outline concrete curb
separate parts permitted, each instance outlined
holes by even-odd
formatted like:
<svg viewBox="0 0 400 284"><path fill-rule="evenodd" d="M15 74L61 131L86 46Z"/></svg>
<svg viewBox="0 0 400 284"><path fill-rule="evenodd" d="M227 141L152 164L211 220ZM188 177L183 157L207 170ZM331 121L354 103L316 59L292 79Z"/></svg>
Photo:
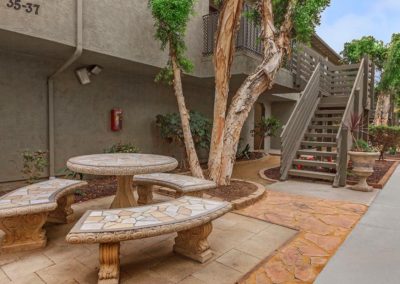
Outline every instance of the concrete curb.
<svg viewBox="0 0 400 284"><path fill-rule="evenodd" d="M231 201L231 202L233 206L234 210L238 210L253 204L262 198L263 198L266 193L266 190L264 186L258 183L252 181L239 179L233 179L231 180L246 182L255 185L257 188L257 190L248 196L244 197Z"/></svg>
<svg viewBox="0 0 400 284"><path fill-rule="evenodd" d="M277 166L272 166L264 168L259 171L259 173L258 173L261 178L270 182L273 183L279 182L279 180L272 179L267 177L264 173L265 171L276 167L280 165L275 165Z"/></svg>

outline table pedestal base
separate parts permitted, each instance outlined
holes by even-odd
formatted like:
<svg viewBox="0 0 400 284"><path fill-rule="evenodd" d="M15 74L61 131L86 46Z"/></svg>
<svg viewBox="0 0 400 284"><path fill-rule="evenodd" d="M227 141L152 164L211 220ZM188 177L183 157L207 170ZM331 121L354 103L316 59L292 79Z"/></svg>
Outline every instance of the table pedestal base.
<svg viewBox="0 0 400 284"><path fill-rule="evenodd" d="M137 206L137 203L133 194L132 184L133 182L133 176L117 176L117 180L118 184L116 195L111 205L111 208L125 208Z"/></svg>

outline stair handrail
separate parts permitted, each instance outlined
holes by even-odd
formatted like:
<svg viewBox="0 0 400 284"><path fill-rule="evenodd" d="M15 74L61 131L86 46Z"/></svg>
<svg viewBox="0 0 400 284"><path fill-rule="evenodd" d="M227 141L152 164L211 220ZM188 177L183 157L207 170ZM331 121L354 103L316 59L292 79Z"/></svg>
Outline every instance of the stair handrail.
<svg viewBox="0 0 400 284"><path fill-rule="evenodd" d="M301 96L294 109L288 121L285 126L281 135L282 152L281 159L281 179L286 180L292 162L306 130L312 118L312 116L319 102L320 96L320 88L321 66L319 62L313 72L313 73L304 90L302 91Z"/></svg>
<svg viewBox="0 0 400 284"><path fill-rule="evenodd" d="M354 112L355 108L354 104L355 98L361 94L360 90L363 86L364 67L365 59L362 60L359 66L358 72L353 85L342 119L336 136L336 140L338 144L337 153L337 172L334 181L334 187L345 186L346 182L347 168L347 154L348 150L352 147L352 140L349 134L349 130L346 124L349 120L352 112ZM359 106L357 106L356 111L360 111L360 100L362 103L362 98L358 98L358 102Z"/></svg>

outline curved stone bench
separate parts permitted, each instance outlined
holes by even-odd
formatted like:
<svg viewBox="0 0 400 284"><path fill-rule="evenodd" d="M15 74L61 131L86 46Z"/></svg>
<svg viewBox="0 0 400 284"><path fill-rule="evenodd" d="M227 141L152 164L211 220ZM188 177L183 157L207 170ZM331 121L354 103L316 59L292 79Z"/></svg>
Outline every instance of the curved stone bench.
<svg viewBox="0 0 400 284"><path fill-rule="evenodd" d="M178 232L173 249L178 253L202 263L211 258L212 254L207 239L212 230L211 221L230 211L232 207L230 203L187 196L159 204L136 207L117 209L87 211L71 230L66 238L67 242L74 244L89 243L87 244L99 243L100 257L99 283L119 283L119 258L120 242L151 237L170 233Z"/></svg>
<svg viewBox="0 0 400 284"><path fill-rule="evenodd" d="M0 197L0 232L4 237L0 247L2 252L12 252L39 248L45 246L47 241L44 228L42 228L46 221L61 223L67 223L73 221L73 213L71 206L74 200L74 190L87 184L86 182L73 180L59 179L53 179L37 183L20 188Z"/></svg>
<svg viewBox="0 0 400 284"><path fill-rule="evenodd" d="M134 184L137 184L138 202L140 204L147 204L151 203L153 198L152 193L152 189L153 185L161 186L173 189L177 192L176 196L179 197L187 195L198 197L202 197L205 190L216 188L216 183L212 181L185 175L174 174L168 173L154 173L152 174L148 174L136 175L134 178Z"/></svg>

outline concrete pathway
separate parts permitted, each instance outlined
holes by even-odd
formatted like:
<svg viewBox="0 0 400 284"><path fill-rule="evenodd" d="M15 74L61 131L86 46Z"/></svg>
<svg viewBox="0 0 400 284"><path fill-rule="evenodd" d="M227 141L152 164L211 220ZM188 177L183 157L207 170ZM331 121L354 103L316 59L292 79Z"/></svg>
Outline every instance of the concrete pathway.
<svg viewBox="0 0 400 284"><path fill-rule="evenodd" d="M278 182L267 186L268 190L286 193L299 194L301 195L331 200L345 201L350 202L363 204L369 206L373 201L380 190L375 188L372 192L361 192L350 190L346 188L335 188L330 184L326 183L308 182L301 181L295 180L289 180L284 182Z"/></svg>
<svg viewBox="0 0 400 284"><path fill-rule="evenodd" d="M271 182L261 178L259 175L259 171L267 167L274 167L279 166L280 162L280 157L278 156L269 155L261 159L253 161L243 161L235 164L233 172L233 178L243 179L247 179L265 185L271 184Z"/></svg>
<svg viewBox="0 0 400 284"><path fill-rule="evenodd" d="M173 253L172 248L176 234L172 234L140 240L121 242L121 283L150 284L170 284L174 283L187 284L204 284L208 283L229 284L234 283L256 265L294 236L296 231L259 220L232 213L229 213L213 222L214 229L209 238L211 246L215 254L212 260L204 264L198 263ZM44 249L28 252L0 255L0 283L34 284L46 284L77 283L84 284L97 283L98 263L98 245L73 245L65 243L65 237L73 224L68 225L50 225L46 227L48 238L48 244ZM107 197L73 205L78 216L90 209L108 208L113 197ZM156 200L161 201L167 198L156 194Z"/></svg>
<svg viewBox="0 0 400 284"><path fill-rule="evenodd" d="M398 167L384 188L380 193L368 211L317 279L316 284L356 284L360 283L365 284L376 284L380 283L391 284L395 284L400 283L400 271L399 267L400 263L400 167Z"/></svg>

